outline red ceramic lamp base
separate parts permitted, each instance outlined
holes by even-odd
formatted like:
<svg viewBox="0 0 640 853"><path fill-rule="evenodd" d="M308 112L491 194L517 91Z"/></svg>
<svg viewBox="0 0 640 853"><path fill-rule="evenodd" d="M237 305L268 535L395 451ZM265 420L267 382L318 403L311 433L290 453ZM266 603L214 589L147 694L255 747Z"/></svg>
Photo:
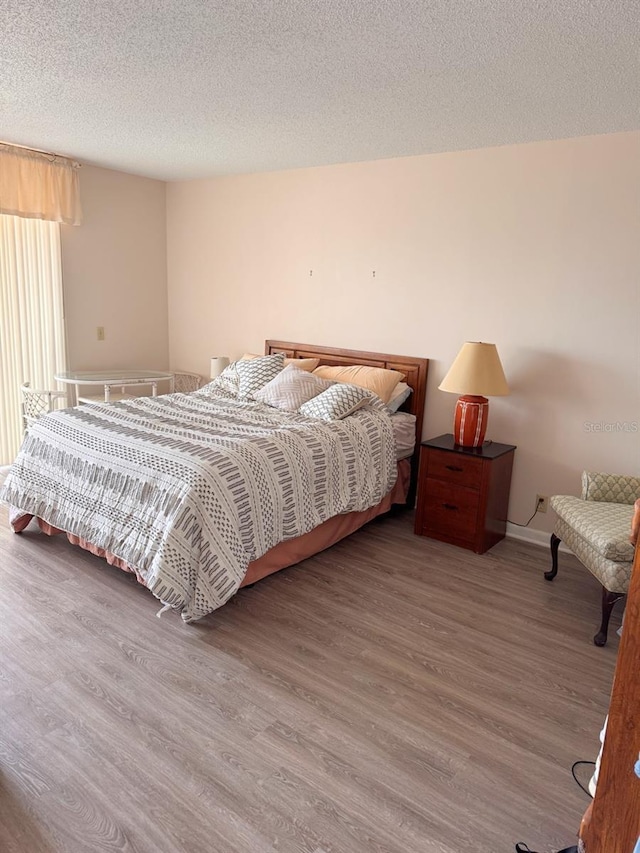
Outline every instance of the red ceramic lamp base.
<svg viewBox="0 0 640 853"><path fill-rule="evenodd" d="M489 402L485 396L465 395L459 398L456 405L454 420L454 438L456 443L464 447L478 447L483 444L488 420Z"/></svg>

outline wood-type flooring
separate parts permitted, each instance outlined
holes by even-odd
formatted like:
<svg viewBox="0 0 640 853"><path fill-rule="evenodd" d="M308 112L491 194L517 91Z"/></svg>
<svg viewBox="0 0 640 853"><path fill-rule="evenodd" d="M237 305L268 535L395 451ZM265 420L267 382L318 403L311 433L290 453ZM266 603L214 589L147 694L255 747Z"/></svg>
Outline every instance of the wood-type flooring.
<svg viewBox="0 0 640 853"><path fill-rule="evenodd" d="M535 850L554 851L572 843L588 800L570 776L572 762L596 757L614 671L620 613L614 614L608 646L599 650L591 641L599 621L600 587L571 555L561 554L559 575L553 583L543 581L549 550L507 539L482 556L414 535L412 512L380 519L326 552L240 592L229 604L196 625L185 625L174 612L155 618L160 603L131 577L58 537L50 538L31 528L19 537L9 532L5 506L0 509L0 850L4 853L272 853L511 853L519 839Z"/></svg>

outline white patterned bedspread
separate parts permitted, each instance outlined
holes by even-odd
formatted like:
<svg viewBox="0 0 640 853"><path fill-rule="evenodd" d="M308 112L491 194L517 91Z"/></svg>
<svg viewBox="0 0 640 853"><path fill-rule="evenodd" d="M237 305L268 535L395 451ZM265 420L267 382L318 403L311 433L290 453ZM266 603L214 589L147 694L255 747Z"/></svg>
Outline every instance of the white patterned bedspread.
<svg viewBox="0 0 640 853"><path fill-rule="evenodd" d="M249 563L280 542L304 534L335 514L365 509L378 503L394 485L396 476L395 445L389 418L381 408L366 407L342 421L324 422L233 397L210 386L198 392L137 399L110 404L82 406L46 415L32 425L0 493L0 497L16 508L110 552L136 567L149 590L164 602L180 610L184 621L195 621L221 606L239 589Z"/></svg>

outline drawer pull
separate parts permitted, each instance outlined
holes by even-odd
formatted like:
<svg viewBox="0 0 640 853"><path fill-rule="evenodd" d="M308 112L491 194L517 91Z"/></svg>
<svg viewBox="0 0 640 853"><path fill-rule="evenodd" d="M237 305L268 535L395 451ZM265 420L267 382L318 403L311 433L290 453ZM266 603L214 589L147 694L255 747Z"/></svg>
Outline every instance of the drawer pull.
<svg viewBox="0 0 640 853"><path fill-rule="evenodd" d="M446 469L455 472L462 472L463 468L459 466L453 465L445 465Z"/></svg>
<svg viewBox="0 0 640 853"><path fill-rule="evenodd" d="M456 510L459 508L455 505L447 503L443 503L443 508L447 509L448 510Z"/></svg>

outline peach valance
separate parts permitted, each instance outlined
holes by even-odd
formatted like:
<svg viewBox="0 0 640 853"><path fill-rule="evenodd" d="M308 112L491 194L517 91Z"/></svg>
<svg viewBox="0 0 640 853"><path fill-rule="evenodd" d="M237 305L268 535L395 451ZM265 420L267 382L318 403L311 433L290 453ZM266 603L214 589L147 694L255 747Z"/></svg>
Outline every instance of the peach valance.
<svg viewBox="0 0 640 853"><path fill-rule="evenodd" d="M55 221L79 226L82 216L80 202L78 173L79 164L66 158L16 146L0 143L0 213L27 218Z"/></svg>

